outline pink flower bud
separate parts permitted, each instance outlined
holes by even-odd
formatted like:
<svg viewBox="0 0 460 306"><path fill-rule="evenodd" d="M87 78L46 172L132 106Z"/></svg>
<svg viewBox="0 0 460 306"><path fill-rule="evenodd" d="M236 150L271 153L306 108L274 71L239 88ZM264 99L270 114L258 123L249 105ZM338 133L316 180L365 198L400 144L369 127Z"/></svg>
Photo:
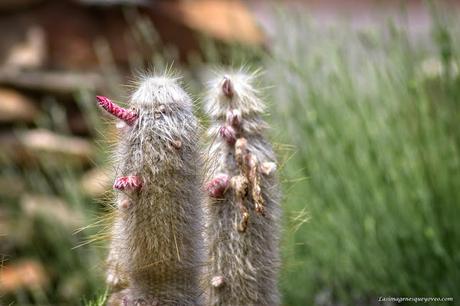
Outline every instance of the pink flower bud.
<svg viewBox="0 0 460 306"><path fill-rule="evenodd" d="M220 136L229 144L232 145L236 142L236 131L231 126L225 125L220 128L219 131Z"/></svg>
<svg viewBox="0 0 460 306"><path fill-rule="evenodd" d="M131 191L136 190L141 188L143 184L141 178L138 176L123 176L125 177L120 177L116 178L113 188L119 190L123 191L124 190Z"/></svg>
<svg viewBox="0 0 460 306"><path fill-rule="evenodd" d="M220 198L223 196L229 185L229 179L228 175L224 174L220 174L206 184L205 188L208 193L210 197L216 198Z"/></svg>
<svg viewBox="0 0 460 306"><path fill-rule="evenodd" d="M100 106L102 107L108 112L114 116L125 122L129 125L133 125L139 116L134 112L126 109L117 105L111 101L111 100L106 97L102 96L95 96L98 101Z"/></svg>
<svg viewBox="0 0 460 306"><path fill-rule="evenodd" d="M242 119L241 116L241 111L236 109L231 109L233 110L229 110L226 115L226 120L227 124L233 127L238 128L241 126Z"/></svg>

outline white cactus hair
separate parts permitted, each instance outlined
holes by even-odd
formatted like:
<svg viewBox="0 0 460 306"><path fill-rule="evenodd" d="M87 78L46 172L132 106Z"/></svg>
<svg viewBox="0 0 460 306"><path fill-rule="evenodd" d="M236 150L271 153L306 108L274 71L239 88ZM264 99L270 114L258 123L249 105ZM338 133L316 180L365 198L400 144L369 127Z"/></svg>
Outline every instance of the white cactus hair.
<svg viewBox="0 0 460 306"><path fill-rule="evenodd" d="M241 110L242 114L248 114L253 112L262 113L265 111L266 107L265 103L259 98L261 94L254 86L261 74L261 70L254 70L251 74L246 67L239 68L241 69L228 71L222 70L218 70L213 73L214 77L209 80L208 85L208 93L205 102L205 110L208 115L214 118L220 118L226 115L225 110L227 107L229 102L227 97L223 93L221 89L224 81L229 78L233 87L233 91L235 96L230 103L234 103L234 106Z"/></svg>
<svg viewBox="0 0 460 306"><path fill-rule="evenodd" d="M201 182L199 171L201 163L198 145L200 127L193 113L193 102L179 84L179 79L169 72L161 75L155 75L150 73L142 75L134 85L135 89L129 104L139 116L133 125L123 127L114 157L115 172L117 177L138 176L143 184L141 189L129 192L117 190L114 222L108 260L108 282L114 291L108 305L195 305L199 303L201 293L199 279L203 258L201 205L202 201Z"/></svg>
<svg viewBox="0 0 460 306"><path fill-rule="evenodd" d="M211 120L207 134L209 139L208 155L206 162L208 166L206 177L209 196L206 202L206 247L208 251L208 262L206 274L207 282L207 305L280 305L280 297L277 284L280 261L279 250L280 228L280 203L281 196L278 180L275 173L276 159L272 147L265 137L264 133L268 126L262 118L266 107L254 85L259 72L251 73L242 69L235 71L218 72L216 77L208 84L208 92L205 104L205 109Z"/></svg>
<svg viewBox="0 0 460 306"><path fill-rule="evenodd" d="M159 75L152 73L143 74L139 76L139 81L134 83L134 85L138 84L136 90L132 93L131 102L132 105L159 103L158 101L163 101L167 103L176 103L190 110L192 109L192 105L191 100L182 88L180 83L181 77L171 71L167 71L165 75ZM161 90L166 88L168 90Z"/></svg>

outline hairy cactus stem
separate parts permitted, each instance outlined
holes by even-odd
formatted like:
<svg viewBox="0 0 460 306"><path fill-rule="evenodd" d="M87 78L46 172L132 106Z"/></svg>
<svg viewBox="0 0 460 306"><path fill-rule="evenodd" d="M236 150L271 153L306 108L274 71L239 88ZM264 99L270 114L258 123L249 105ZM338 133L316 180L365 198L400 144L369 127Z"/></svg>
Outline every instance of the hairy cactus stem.
<svg viewBox="0 0 460 306"><path fill-rule="evenodd" d="M199 277L203 260L201 235L202 223L200 178L199 171L201 163L198 148L199 125L193 113L191 99L178 84L176 79L163 76L147 76L141 80L130 101L133 110L128 110L118 106L105 97L98 96L99 104L106 110L127 124L121 131L121 135L114 156L116 167L116 178L113 186L116 191L117 208L111 234L111 241L108 259L107 283L113 292L107 304L111 306L158 305L196 305L201 303ZM219 182L214 188L216 193L222 193L225 183Z"/></svg>
<svg viewBox="0 0 460 306"><path fill-rule="evenodd" d="M276 176L272 175L276 169L276 157L270 144L263 135L263 131L267 127L261 116L265 109L264 103L257 97L257 92L252 86L253 76L240 72L236 72L225 76L211 83L206 106L206 110L212 119L208 134L211 140L209 150L209 170L208 174L211 179L206 186L209 197L207 204L207 226L206 237L209 259L208 274L210 281L207 297L207 305L217 306L250 305L280 305L280 298L277 286L277 278L279 267L279 248L280 190ZM229 181L228 186L223 184L222 175Z"/></svg>

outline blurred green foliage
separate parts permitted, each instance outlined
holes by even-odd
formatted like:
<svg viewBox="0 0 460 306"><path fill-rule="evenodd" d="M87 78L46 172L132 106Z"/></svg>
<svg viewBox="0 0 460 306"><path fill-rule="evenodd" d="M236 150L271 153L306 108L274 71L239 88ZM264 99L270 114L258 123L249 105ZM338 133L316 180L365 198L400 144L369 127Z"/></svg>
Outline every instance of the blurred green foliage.
<svg viewBox="0 0 460 306"><path fill-rule="evenodd" d="M294 185L285 205L284 265L282 283L286 305L326 304L335 301L350 305L375 303L378 296L423 296L460 298L460 248L460 224L457 220L460 203L460 81L458 73L458 28L434 14L432 33L423 33L421 37L411 36L403 25L390 24L385 28L358 32L345 27L332 30L313 28L300 18L295 22L290 14L280 21L273 51L266 61L268 83L272 85L272 114L280 139L287 139L296 145L297 153L287 165L288 177L306 177L306 182ZM298 229L299 212L310 219Z"/></svg>

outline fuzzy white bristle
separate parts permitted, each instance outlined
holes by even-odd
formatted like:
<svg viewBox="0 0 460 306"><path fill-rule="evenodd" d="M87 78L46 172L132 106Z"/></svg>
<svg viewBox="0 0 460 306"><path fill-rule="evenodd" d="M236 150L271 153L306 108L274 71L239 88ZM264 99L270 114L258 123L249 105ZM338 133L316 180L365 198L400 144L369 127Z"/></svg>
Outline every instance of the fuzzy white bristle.
<svg viewBox="0 0 460 306"><path fill-rule="evenodd" d="M160 76L147 76L142 79L137 89L133 94L131 100L131 105L135 107L138 106L146 106L148 105L153 106L159 104L178 104L191 110L192 104L188 96L180 86L178 83L179 78Z"/></svg>

